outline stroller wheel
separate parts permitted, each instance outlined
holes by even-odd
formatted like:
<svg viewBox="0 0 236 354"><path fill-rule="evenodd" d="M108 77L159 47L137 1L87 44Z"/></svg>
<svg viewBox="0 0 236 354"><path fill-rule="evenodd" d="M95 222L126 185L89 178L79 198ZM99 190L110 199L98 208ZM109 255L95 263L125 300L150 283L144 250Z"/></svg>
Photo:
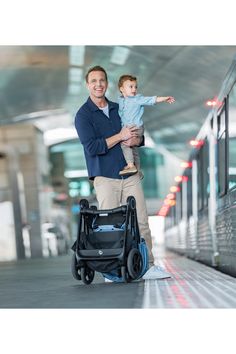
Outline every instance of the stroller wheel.
<svg viewBox="0 0 236 354"><path fill-rule="evenodd" d="M81 209L85 209L89 208L89 203L87 199L81 199L80 202L80 207Z"/></svg>
<svg viewBox="0 0 236 354"><path fill-rule="evenodd" d="M95 273L94 270L91 269L86 266L81 268L81 278L84 283L84 284L88 285L89 284L93 281Z"/></svg>
<svg viewBox="0 0 236 354"><path fill-rule="evenodd" d="M74 253L73 252L71 263L71 270L73 277L77 280L81 280L81 275L79 270L78 263L76 258L76 254Z"/></svg>
<svg viewBox="0 0 236 354"><path fill-rule="evenodd" d="M122 266L121 269L121 274L125 283L127 283L131 281L131 279L128 272L126 267L124 266Z"/></svg>
<svg viewBox="0 0 236 354"><path fill-rule="evenodd" d="M127 204L130 209L131 210L135 210L136 206L136 201L134 197L133 196L129 196L127 199Z"/></svg>
<svg viewBox="0 0 236 354"><path fill-rule="evenodd" d="M128 255L127 264L128 271L132 279L137 279L139 276L142 270L142 256L139 250L135 248L131 249Z"/></svg>

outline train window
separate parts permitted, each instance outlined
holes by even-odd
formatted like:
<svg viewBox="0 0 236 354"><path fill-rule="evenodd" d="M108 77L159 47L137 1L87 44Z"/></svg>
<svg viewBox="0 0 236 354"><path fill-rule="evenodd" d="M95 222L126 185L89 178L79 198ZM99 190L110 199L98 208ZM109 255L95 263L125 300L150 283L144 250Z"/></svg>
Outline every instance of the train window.
<svg viewBox="0 0 236 354"><path fill-rule="evenodd" d="M197 159L197 177L198 195L198 210L201 210L203 207L202 189L203 185L202 179L202 175L201 170L202 172L201 165L202 158L201 157L202 153L202 149L201 149L198 154Z"/></svg>
<svg viewBox="0 0 236 354"><path fill-rule="evenodd" d="M177 205L176 212L176 222L179 223L182 218L182 192L181 187L180 190L176 195L176 207ZM180 185L178 186L180 187Z"/></svg>
<svg viewBox="0 0 236 354"><path fill-rule="evenodd" d="M224 108L223 111L221 113L219 117L218 124L218 136L220 136L225 132L226 128L225 112Z"/></svg>
<svg viewBox="0 0 236 354"><path fill-rule="evenodd" d="M227 145L226 136L226 123L225 108L225 104L218 118L218 124L217 145L217 160L218 182L218 192L219 196L221 196L225 195L226 191L227 183L226 171L227 161L227 154L226 143Z"/></svg>
<svg viewBox="0 0 236 354"><path fill-rule="evenodd" d="M189 178L187 184L187 218L189 218L192 214L192 175L190 174L189 173L188 178Z"/></svg>
<svg viewBox="0 0 236 354"><path fill-rule="evenodd" d="M174 206L170 208L170 213L169 211L170 219L170 223L169 227L172 227L176 225L176 210L175 206Z"/></svg>
<svg viewBox="0 0 236 354"><path fill-rule="evenodd" d="M229 148L228 179L228 188L231 189L235 187L236 185L236 86L235 84L229 95L229 111L228 115L229 127L228 132L229 130L229 140L228 144Z"/></svg>
<svg viewBox="0 0 236 354"><path fill-rule="evenodd" d="M198 210L201 210L202 208L202 180L201 167L200 150L198 154L196 161L197 159L197 188Z"/></svg>
<svg viewBox="0 0 236 354"><path fill-rule="evenodd" d="M173 226L177 224L176 215L176 206L174 206L172 211L173 219Z"/></svg>
<svg viewBox="0 0 236 354"><path fill-rule="evenodd" d="M198 154L197 161L198 181L198 210L202 209L208 205L209 191L209 149L208 140L206 139L205 138L203 147L200 150Z"/></svg>
<svg viewBox="0 0 236 354"><path fill-rule="evenodd" d="M205 208L208 204L208 200L210 191L209 188L210 188L209 181L209 146L208 141L209 140L205 139L204 144L202 150L202 173L203 177L202 178L203 186L202 190L203 194L203 205Z"/></svg>

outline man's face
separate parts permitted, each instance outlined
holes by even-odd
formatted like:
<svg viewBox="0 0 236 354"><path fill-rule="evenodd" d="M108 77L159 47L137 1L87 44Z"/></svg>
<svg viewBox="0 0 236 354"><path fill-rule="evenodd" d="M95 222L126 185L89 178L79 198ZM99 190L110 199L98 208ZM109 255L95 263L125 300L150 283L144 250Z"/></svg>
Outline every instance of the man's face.
<svg viewBox="0 0 236 354"><path fill-rule="evenodd" d="M92 71L91 73L90 71L88 78L87 87L89 91L90 95L91 98L95 98L96 99L104 97L108 86L108 81L107 83L106 78L104 72L100 71Z"/></svg>

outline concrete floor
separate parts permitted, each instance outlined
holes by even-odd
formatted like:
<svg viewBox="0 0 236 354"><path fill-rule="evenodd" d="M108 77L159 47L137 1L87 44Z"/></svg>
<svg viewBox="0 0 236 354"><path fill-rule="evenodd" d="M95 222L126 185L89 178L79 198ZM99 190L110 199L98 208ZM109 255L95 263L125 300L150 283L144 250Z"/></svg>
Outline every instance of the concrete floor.
<svg viewBox="0 0 236 354"><path fill-rule="evenodd" d="M123 284L105 283L103 277L97 272L93 283L89 285L85 285L80 281L76 281L72 276L70 269L71 256L62 256L54 258L26 260L10 263L0 263L0 308L129 308L140 307L136 302L142 295L144 285L139 282L135 282L128 284ZM103 295L106 291L106 296Z"/></svg>

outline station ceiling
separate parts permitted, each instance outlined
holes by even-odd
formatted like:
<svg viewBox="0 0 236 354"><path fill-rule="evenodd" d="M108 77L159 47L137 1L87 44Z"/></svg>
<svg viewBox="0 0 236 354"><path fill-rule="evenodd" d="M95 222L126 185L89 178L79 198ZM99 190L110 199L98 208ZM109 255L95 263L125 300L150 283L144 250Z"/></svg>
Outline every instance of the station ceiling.
<svg viewBox="0 0 236 354"><path fill-rule="evenodd" d="M236 53L236 46L124 46L0 46L0 125L12 124L30 120L40 117L44 130L73 124L75 113L88 97L88 93L84 81L84 77L88 68L95 65L101 65L106 69L109 79L109 86L107 97L116 101L118 96L117 81L120 75L127 73L137 76L138 80L139 92L148 96L157 95L161 96L172 95L176 100L175 104L170 105L161 103L157 106L145 108L144 122L146 130L156 143L163 146L181 158L186 158L189 150L188 141L196 135L209 110L205 103L217 95L224 78Z"/></svg>

